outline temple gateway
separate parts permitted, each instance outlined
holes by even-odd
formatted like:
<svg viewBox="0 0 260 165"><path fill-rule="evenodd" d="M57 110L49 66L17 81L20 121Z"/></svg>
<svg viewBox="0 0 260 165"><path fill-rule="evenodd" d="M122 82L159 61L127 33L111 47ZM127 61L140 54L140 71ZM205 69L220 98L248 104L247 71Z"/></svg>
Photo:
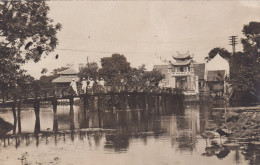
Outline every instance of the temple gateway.
<svg viewBox="0 0 260 165"><path fill-rule="evenodd" d="M200 89L202 89L205 85L205 81L204 77L205 71L205 65L204 63L200 64L194 62L193 60L193 56L189 52L185 53L181 53L177 52L177 54L173 56L173 62L169 61L168 65L155 65L154 68L159 70L163 73L165 74L166 78L162 81L160 85L163 87L167 87L174 88L182 89L186 95L195 95L199 93Z"/></svg>

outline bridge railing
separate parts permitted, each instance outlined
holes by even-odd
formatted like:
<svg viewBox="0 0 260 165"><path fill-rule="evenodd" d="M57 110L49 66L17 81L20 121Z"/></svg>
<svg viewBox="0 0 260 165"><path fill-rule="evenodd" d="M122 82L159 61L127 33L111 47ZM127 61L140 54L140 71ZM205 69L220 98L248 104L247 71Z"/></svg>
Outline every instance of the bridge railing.
<svg viewBox="0 0 260 165"><path fill-rule="evenodd" d="M22 100L30 99L39 98L43 99L45 98L56 97L63 98L69 95L76 95L80 95L84 93L82 89L78 88L77 94L76 93L71 87L62 87L58 88L50 88L32 89L28 89L17 91L19 90L7 90L3 93L0 92L0 102L3 102L11 100L19 100L24 99ZM168 88L164 88L152 86L148 86L143 88L134 86L133 87L125 85L118 85L114 86L98 86L94 88L88 88L87 90L89 94L100 93L108 93L113 92L117 93L124 92L146 92L163 93L182 94L182 90L180 89Z"/></svg>

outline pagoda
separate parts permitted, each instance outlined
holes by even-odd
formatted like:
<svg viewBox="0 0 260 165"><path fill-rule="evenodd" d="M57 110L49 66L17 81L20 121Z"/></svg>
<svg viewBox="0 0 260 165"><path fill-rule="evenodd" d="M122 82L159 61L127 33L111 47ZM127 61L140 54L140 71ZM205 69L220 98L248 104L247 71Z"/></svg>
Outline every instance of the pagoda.
<svg viewBox="0 0 260 165"><path fill-rule="evenodd" d="M174 62L169 62L168 68L168 72L170 73L169 79L169 83L172 88L176 88L181 89L187 94L189 93L192 94L196 94L199 92L198 81L198 77L194 72L194 68L193 53L192 56L189 52L185 53L181 53L177 52L177 54L173 56Z"/></svg>

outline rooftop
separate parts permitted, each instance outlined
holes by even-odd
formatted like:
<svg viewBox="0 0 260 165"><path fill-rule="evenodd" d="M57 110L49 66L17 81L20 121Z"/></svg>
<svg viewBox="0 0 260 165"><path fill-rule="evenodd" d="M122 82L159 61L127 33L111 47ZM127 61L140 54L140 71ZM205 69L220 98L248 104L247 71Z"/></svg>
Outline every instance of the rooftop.
<svg viewBox="0 0 260 165"><path fill-rule="evenodd" d="M194 71L195 75L198 75L199 79L204 79L205 71L205 63L201 63L199 64L194 64Z"/></svg>
<svg viewBox="0 0 260 165"><path fill-rule="evenodd" d="M224 81L225 77L225 70L211 70L213 71L208 71L207 76L207 81Z"/></svg>
<svg viewBox="0 0 260 165"><path fill-rule="evenodd" d="M53 83L68 83L72 82L73 78L77 83L79 81L79 77L75 76L61 76L59 77L58 77L52 80Z"/></svg>
<svg viewBox="0 0 260 165"><path fill-rule="evenodd" d="M73 68L69 68L69 69L59 72L58 73L58 74L63 75L74 75L78 74Z"/></svg>
<svg viewBox="0 0 260 165"><path fill-rule="evenodd" d="M189 52L185 53L181 53L177 52L177 55L174 55L173 58L176 59L182 60L185 59L191 59L193 55L192 54L191 56Z"/></svg>

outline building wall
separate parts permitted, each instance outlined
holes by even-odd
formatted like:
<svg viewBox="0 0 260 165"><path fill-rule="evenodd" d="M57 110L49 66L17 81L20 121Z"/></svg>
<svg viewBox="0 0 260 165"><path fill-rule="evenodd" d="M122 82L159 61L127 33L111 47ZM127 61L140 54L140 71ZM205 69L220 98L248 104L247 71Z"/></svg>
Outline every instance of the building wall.
<svg viewBox="0 0 260 165"><path fill-rule="evenodd" d="M228 71L230 70L229 66L229 62L223 58L222 58L218 53L215 57L208 62L206 64L206 71L215 70L225 70L228 75L229 75L230 72Z"/></svg>

